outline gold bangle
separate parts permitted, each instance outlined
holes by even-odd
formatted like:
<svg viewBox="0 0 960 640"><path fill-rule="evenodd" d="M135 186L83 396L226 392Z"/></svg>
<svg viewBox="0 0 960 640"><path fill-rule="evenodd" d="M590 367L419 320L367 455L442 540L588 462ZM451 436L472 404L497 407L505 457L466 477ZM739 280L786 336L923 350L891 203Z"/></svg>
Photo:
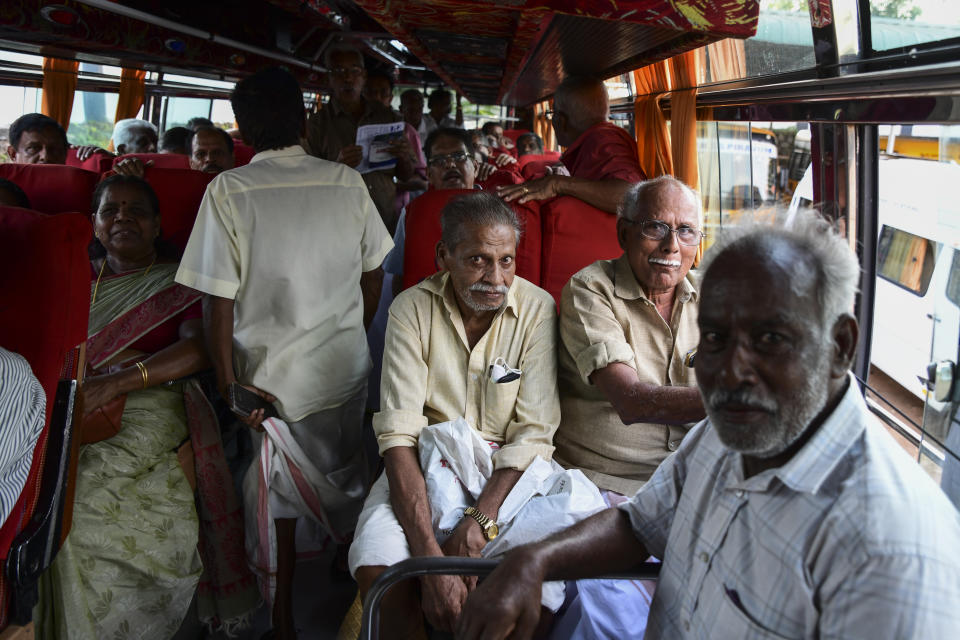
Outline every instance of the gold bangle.
<svg viewBox="0 0 960 640"><path fill-rule="evenodd" d="M143 389L147 388L148 384L148 374L147 369L144 363L140 361L136 361L136 365L140 371L142 377L143 383Z"/></svg>

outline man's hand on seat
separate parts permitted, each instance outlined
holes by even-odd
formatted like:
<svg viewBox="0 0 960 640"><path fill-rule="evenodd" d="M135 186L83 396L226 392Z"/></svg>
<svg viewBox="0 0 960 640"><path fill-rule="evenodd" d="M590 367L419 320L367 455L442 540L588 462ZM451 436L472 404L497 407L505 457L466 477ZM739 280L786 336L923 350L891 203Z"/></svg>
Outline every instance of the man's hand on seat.
<svg viewBox="0 0 960 640"><path fill-rule="evenodd" d="M122 159L114 165L113 169L117 174L133 176L143 178L145 173L145 168L153 165L153 161L149 160L145 163L134 157Z"/></svg>
<svg viewBox="0 0 960 640"><path fill-rule="evenodd" d="M467 588L463 580L459 576L439 575L421 577L421 603L422 609L428 621L435 629L445 632L452 632L456 627L464 603L468 594Z"/></svg>
<svg viewBox="0 0 960 640"><path fill-rule="evenodd" d="M94 145L76 145L73 147L76 151L77 159L81 162L86 160L94 154L103 154L112 156L113 154L107 150Z"/></svg>
<svg viewBox="0 0 960 640"><path fill-rule="evenodd" d="M541 593L544 574L538 563L531 561L532 556L524 547L507 555L504 560L469 596L457 624L456 633L457 640L496 640L507 638L522 640L531 637L538 623L541 607Z"/></svg>
<svg viewBox="0 0 960 640"><path fill-rule="evenodd" d="M478 163L478 170L476 178L476 181L483 181L487 179L497 170L497 166L488 162Z"/></svg>
<svg viewBox="0 0 960 640"><path fill-rule="evenodd" d="M547 175L547 176L520 184L497 187L497 195L507 202L515 202L522 204L534 200L546 200L560 195L560 184L566 178L556 175Z"/></svg>
<svg viewBox="0 0 960 640"><path fill-rule="evenodd" d="M487 542L480 526L473 518L464 517L452 534L441 547L444 555L449 556L470 557L479 558ZM468 590L473 590L477 585L477 576L463 576L462 578Z"/></svg>
<svg viewBox="0 0 960 640"><path fill-rule="evenodd" d="M503 167L508 165L517 163L517 159L510 155L505 153L502 153L497 156L494 161L497 167Z"/></svg>

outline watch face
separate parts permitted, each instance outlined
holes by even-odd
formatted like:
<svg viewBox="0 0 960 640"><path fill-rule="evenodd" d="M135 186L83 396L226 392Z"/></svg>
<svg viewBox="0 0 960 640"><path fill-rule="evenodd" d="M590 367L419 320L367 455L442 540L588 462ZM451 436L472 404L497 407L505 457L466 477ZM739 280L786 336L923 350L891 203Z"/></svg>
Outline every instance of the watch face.
<svg viewBox="0 0 960 640"><path fill-rule="evenodd" d="M491 540L497 537L499 533L499 529L497 523L491 523L489 527L485 531L487 539Z"/></svg>

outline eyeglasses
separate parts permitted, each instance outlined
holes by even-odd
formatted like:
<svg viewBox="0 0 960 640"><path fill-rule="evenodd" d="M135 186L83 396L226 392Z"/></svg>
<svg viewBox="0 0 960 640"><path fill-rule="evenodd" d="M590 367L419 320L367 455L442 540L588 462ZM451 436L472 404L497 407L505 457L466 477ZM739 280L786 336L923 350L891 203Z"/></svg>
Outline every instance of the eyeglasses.
<svg viewBox="0 0 960 640"><path fill-rule="evenodd" d="M360 75L363 71L363 68L356 66L352 66L348 67L335 67L330 70L333 74L341 77L356 76Z"/></svg>
<svg viewBox="0 0 960 640"><path fill-rule="evenodd" d="M674 229L662 222L650 220L641 222L632 220L624 220L631 224L639 224L641 233L645 237L654 240L661 241L671 232L676 233L678 242L683 245L690 246L695 246L699 244L705 233L695 228L684 226Z"/></svg>
<svg viewBox="0 0 960 640"><path fill-rule="evenodd" d="M428 161L428 165L435 168L447 165L449 161L456 164L464 163L470 156L464 152L456 152L456 153L432 156Z"/></svg>

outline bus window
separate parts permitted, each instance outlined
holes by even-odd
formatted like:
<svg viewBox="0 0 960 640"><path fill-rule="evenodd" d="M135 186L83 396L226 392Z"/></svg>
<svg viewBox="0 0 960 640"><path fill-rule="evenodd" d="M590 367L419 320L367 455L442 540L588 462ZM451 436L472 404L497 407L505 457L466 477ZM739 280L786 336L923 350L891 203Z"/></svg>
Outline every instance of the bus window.
<svg viewBox="0 0 960 640"><path fill-rule="evenodd" d="M960 250L954 249L951 269L946 292L947 298L956 305L960 307Z"/></svg>
<svg viewBox="0 0 960 640"><path fill-rule="evenodd" d="M927 293L939 247L932 241L884 224L881 232L878 245L878 270L881 277L909 290L922 297Z"/></svg>

